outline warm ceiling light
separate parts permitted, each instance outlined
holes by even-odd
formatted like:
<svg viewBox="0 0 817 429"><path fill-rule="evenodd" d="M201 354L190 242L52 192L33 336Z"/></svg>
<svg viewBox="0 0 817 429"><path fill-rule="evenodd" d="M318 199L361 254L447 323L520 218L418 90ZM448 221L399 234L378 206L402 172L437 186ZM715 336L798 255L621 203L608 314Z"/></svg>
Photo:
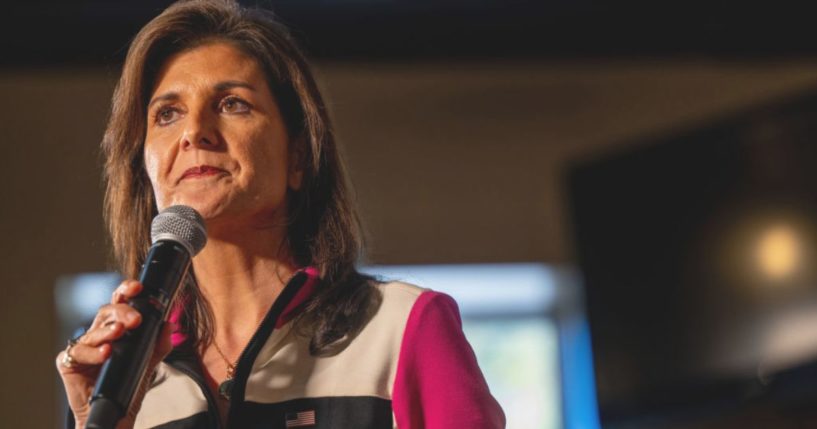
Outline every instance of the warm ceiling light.
<svg viewBox="0 0 817 429"><path fill-rule="evenodd" d="M801 256L800 244L796 232L790 227L783 225L769 228L764 232L759 241L756 255L761 271L772 279L781 279L790 275L797 269Z"/></svg>

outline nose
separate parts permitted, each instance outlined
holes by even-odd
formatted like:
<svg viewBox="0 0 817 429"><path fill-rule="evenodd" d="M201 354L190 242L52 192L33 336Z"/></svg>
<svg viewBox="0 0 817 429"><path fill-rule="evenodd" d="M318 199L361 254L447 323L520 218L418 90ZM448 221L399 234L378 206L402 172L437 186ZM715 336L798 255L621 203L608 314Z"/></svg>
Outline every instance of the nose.
<svg viewBox="0 0 817 429"><path fill-rule="evenodd" d="M191 112L186 119L184 128L180 143L182 150L199 149L215 149L219 144L215 118L210 118L207 112Z"/></svg>

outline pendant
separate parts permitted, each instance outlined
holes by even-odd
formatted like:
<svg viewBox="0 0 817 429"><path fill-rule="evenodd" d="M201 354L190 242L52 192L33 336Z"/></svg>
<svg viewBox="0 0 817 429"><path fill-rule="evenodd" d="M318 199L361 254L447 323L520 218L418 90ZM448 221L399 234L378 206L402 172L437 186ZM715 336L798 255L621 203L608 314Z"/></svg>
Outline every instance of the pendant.
<svg viewBox="0 0 817 429"><path fill-rule="evenodd" d="M221 382L218 390L221 397L228 401L230 400L231 392L233 385L234 378L230 377Z"/></svg>

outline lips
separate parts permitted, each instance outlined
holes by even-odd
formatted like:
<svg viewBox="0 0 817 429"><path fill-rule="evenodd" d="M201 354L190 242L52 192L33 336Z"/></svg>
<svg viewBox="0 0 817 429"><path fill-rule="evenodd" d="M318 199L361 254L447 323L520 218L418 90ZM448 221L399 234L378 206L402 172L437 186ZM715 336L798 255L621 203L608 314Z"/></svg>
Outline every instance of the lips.
<svg viewBox="0 0 817 429"><path fill-rule="evenodd" d="M184 172L179 180L182 180L196 178L200 178L215 175L225 174L227 172L225 170L212 166L204 165L189 168Z"/></svg>

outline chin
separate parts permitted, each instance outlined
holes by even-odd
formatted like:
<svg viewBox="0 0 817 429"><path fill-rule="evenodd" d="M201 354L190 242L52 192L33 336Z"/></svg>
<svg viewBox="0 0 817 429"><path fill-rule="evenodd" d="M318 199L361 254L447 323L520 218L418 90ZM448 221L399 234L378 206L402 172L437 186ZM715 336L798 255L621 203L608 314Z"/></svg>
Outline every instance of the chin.
<svg viewBox="0 0 817 429"><path fill-rule="evenodd" d="M167 207L174 205L183 205L188 206L196 210L202 217L206 221L219 217L224 212L227 205L223 199L215 198L215 195L203 193L198 195L172 198L170 202L161 207L160 211Z"/></svg>

